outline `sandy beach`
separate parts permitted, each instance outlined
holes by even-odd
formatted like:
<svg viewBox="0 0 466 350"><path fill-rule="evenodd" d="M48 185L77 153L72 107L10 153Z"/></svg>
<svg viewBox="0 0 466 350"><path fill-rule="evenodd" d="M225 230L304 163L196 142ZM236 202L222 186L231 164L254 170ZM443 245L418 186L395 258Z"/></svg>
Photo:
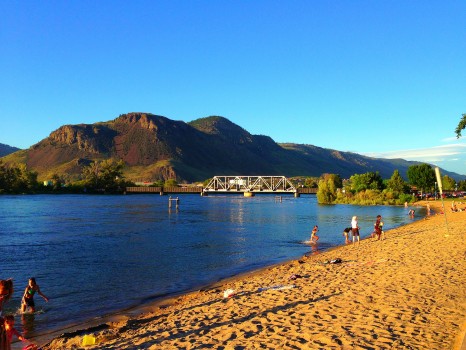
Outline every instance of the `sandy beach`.
<svg viewBox="0 0 466 350"><path fill-rule="evenodd" d="M96 344L85 347L89 349L356 349L460 349L466 329L466 246L466 211L451 213L446 201L448 227L444 215L434 215L405 226L385 232L385 239L380 241L370 239L362 240L359 246L347 245L325 252L312 252L300 259L230 279L203 290L161 301L145 308L142 313L131 316L121 315L96 326L89 324L82 331L70 332L52 340L42 349L82 349L83 336L88 335L94 337ZM438 212L442 202L436 201L429 204ZM224 293L231 288L233 295L225 298Z"/></svg>

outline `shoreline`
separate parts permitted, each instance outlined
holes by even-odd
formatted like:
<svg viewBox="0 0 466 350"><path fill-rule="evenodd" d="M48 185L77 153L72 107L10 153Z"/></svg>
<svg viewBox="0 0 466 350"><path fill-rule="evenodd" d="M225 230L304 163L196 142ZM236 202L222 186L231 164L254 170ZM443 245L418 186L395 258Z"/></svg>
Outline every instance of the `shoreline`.
<svg viewBox="0 0 466 350"><path fill-rule="evenodd" d="M188 326L189 331L184 331L189 335L199 333L197 337L185 341L181 335L175 336L162 331L164 324L176 322L179 317L181 322L196 323L192 315L179 316L184 309L198 308L198 304L217 304L222 309L227 306L228 312L237 313L229 309L238 309L235 303L245 298L257 298L260 305L261 297L269 293L278 293L282 296L292 298L294 292L309 288L314 291L313 286L303 285L303 282L312 282L314 270L344 268L349 271L357 271L362 258L368 259L366 248L375 244L383 245L390 240L403 239L403 235L394 236L397 232L411 236L424 221L422 219L386 232L386 241L374 242L369 238L362 240L360 249L349 245L337 246L316 255L304 256L300 259L280 263L230 277L208 285L200 289L167 297L129 310L125 310L38 337L32 340L40 344L48 342L43 349L64 349L79 345L84 334L92 334L96 336L97 344L91 348L124 348L134 344L128 333L134 333L136 324L139 333L147 335L138 335L137 340L146 339L144 348L187 348L200 346L197 338L203 338L202 331L207 327L205 322ZM238 344L236 340L240 335L226 341L222 338L233 332L226 329L216 335L208 337L213 344L230 343ZM353 346L334 335L323 343L330 347L341 348ZM295 285L295 287L285 291L258 291L261 285L265 287L272 285L276 284ZM346 293L337 288L334 292L315 298L316 303L323 302ZM264 316L253 312L239 324L247 323L248 328L254 328L247 318L256 319L256 324L262 324ZM326 265L322 263L336 257L336 255L342 256L344 264ZM223 299L223 291L230 288L236 289L239 293L231 298ZM386 267L387 257L372 260L374 267ZM440 230L443 223L443 215L435 215L425 220L428 221L442 219L435 227ZM251 334L244 342L256 345L258 340L249 329L246 334ZM158 327L162 337L153 338L148 328ZM290 282L287 277L301 271L302 278ZM211 314L217 312L216 308L202 311L208 314L208 318L216 318ZM461 216L465 218L464 213L450 213L447 217ZM229 323L236 324L234 320L220 322L221 328ZM438 209L441 203L429 203L433 209ZM328 276L321 275L318 270L321 284ZM280 306L275 306L272 310L281 311ZM414 205L424 205L428 202L418 202ZM292 306L303 306L300 301L297 305L292 302ZM335 319L341 316L332 315ZM268 278L272 274L274 279ZM462 298L464 305L464 294Z"/></svg>
<svg viewBox="0 0 466 350"><path fill-rule="evenodd" d="M45 332L29 339L46 347L53 339L60 337L71 337L77 335L87 334L90 332L104 328L106 324L115 322L122 319L132 318L154 311L152 309L163 308L174 303L178 298L201 292L206 292L223 286L227 283L232 282L260 274L266 270L299 260L299 257L283 261L261 267L251 270L238 273L207 284L194 287L188 290L173 293L159 297L155 297L153 301L125 308L100 316L95 317L81 322ZM319 254L327 253L346 245L343 244L319 250ZM302 257L308 257L310 251ZM361 240L371 239L367 237ZM19 341L14 341L15 344Z"/></svg>

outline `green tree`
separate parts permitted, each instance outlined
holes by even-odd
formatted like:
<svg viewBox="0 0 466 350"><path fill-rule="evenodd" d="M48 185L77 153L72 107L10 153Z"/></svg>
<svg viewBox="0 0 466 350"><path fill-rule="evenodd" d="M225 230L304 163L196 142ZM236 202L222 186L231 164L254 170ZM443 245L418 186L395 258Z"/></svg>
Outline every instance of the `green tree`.
<svg viewBox="0 0 466 350"><path fill-rule="evenodd" d="M92 190L101 190L110 192L114 192L120 190L122 186L125 186L125 180L122 172L125 164L122 160L117 161L113 159L108 159L106 160L93 162L87 167L83 168L82 175L85 186Z"/></svg>
<svg viewBox="0 0 466 350"><path fill-rule="evenodd" d="M368 172L364 174L356 174L350 177L351 187L352 191L359 192L365 190L383 190L383 180L378 172Z"/></svg>
<svg viewBox="0 0 466 350"><path fill-rule="evenodd" d="M90 162L89 166L84 167L82 171L82 175L83 181L85 186L89 187L91 189L96 189L100 187L99 180L100 166L100 162L96 161L91 163Z"/></svg>
<svg viewBox="0 0 466 350"><path fill-rule="evenodd" d="M458 182L458 190L461 191L466 191L466 180L462 180Z"/></svg>
<svg viewBox="0 0 466 350"><path fill-rule="evenodd" d="M309 188L316 188L318 187L319 179L314 177L307 177L304 182L304 187Z"/></svg>
<svg viewBox="0 0 466 350"><path fill-rule="evenodd" d="M163 187L164 183L164 181L162 180L156 180L152 185L152 186L157 187Z"/></svg>
<svg viewBox="0 0 466 350"><path fill-rule="evenodd" d="M17 167L7 165L0 161L0 192L10 193L29 192L34 190L38 188L37 176L37 172L29 171L25 165L23 164Z"/></svg>
<svg viewBox="0 0 466 350"><path fill-rule="evenodd" d="M55 190L59 190L61 189L62 179L58 174L54 173L51 178L52 183L54 191Z"/></svg>
<svg viewBox="0 0 466 350"><path fill-rule="evenodd" d="M391 177L387 182L387 188L393 192L397 194L400 194L405 192L407 187L407 184L402 177L397 169L395 169Z"/></svg>
<svg viewBox="0 0 466 350"><path fill-rule="evenodd" d="M325 204L330 204L334 202L337 197L338 189L342 187L342 181L339 175L333 174L325 174L319 182L318 187L317 195L318 203Z"/></svg>
<svg viewBox="0 0 466 350"><path fill-rule="evenodd" d="M341 178L338 174L323 174L322 178L329 181L333 181L335 188L342 188L343 184L342 184L343 182Z"/></svg>
<svg viewBox="0 0 466 350"><path fill-rule="evenodd" d="M409 166L407 173L410 184L415 186L422 190L420 192L424 192L434 187L435 179L435 173L431 166L427 164L423 164L419 165Z"/></svg>
<svg viewBox="0 0 466 350"><path fill-rule="evenodd" d="M27 169L26 165L22 164L20 167L22 182L24 185L24 190L29 191L27 192L33 191L37 189L39 185L37 180L38 176L38 173L34 171L31 171Z"/></svg>
<svg viewBox="0 0 466 350"><path fill-rule="evenodd" d="M462 114L462 118L461 118L459 123L456 129L455 128L455 132L457 136L457 138L460 138L461 136L461 131L465 129L466 127L466 114Z"/></svg>
<svg viewBox="0 0 466 350"><path fill-rule="evenodd" d="M169 179L165 181L164 186L169 187L178 186L178 184L176 180L177 179Z"/></svg>
<svg viewBox="0 0 466 350"><path fill-rule="evenodd" d="M101 180L103 183L105 190L116 191L124 181L123 170L125 163L121 160L117 161L113 159L109 159L102 161L101 168Z"/></svg>
<svg viewBox="0 0 466 350"><path fill-rule="evenodd" d="M456 181L452 178L447 175L444 175L442 178L442 186L443 190L450 191L451 191L455 190Z"/></svg>

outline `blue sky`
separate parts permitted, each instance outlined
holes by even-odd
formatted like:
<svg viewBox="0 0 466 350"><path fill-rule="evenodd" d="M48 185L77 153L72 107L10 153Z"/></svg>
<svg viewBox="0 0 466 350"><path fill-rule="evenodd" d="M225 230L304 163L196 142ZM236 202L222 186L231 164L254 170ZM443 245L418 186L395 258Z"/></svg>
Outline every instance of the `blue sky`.
<svg viewBox="0 0 466 350"><path fill-rule="evenodd" d="M466 138L456 139L454 130L466 109L466 1L208 1L94 1L8 1L0 1L0 142L25 149L38 142L62 125L108 121L128 112L148 112L186 122L213 115L224 116L253 134L268 135L276 141L306 144L380 157L388 157L427 162L461 174L466 174Z"/></svg>

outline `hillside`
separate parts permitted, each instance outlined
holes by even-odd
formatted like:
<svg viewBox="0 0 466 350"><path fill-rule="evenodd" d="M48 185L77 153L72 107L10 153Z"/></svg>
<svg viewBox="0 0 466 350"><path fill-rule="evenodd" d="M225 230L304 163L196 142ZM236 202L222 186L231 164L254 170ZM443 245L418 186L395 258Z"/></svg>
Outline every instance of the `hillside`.
<svg viewBox="0 0 466 350"><path fill-rule="evenodd" d="M19 150L19 148L10 146L5 144L0 143L0 157L3 157L10 154L15 152Z"/></svg>
<svg viewBox="0 0 466 350"><path fill-rule="evenodd" d="M49 179L54 172L71 180L78 179L83 166L88 165L93 161L111 158L123 159L127 165L125 172L127 178L134 181L151 181L175 178L181 182L189 182L202 181L216 175L284 175L289 177L296 176L319 176L323 173L338 173L345 179L356 173L364 173L370 171L379 171L383 178L389 178L396 168L406 179L406 172L409 166L418 163L401 160L376 159L348 152L326 149L311 145L275 143L270 137L252 134L225 118L216 116L199 119L186 123L147 113L127 113L111 121L92 124L65 125L54 131L46 138L26 150L21 150L2 158L5 163L25 163L31 169L39 172L39 179ZM466 177L443 171L458 180Z"/></svg>

